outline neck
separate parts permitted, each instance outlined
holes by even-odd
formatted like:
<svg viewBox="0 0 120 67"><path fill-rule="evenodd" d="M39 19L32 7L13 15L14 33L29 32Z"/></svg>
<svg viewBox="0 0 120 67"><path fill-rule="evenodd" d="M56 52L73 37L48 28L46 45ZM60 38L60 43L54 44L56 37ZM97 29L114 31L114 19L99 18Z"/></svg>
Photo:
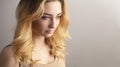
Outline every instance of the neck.
<svg viewBox="0 0 120 67"><path fill-rule="evenodd" d="M41 36L33 35L33 43L35 47L44 47L46 45L45 41L45 37Z"/></svg>

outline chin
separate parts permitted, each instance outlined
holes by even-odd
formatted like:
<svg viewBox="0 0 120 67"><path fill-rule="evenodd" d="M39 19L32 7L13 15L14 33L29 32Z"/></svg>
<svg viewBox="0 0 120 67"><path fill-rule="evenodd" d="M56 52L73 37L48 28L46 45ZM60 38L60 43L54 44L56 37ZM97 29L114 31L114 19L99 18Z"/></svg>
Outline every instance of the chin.
<svg viewBox="0 0 120 67"><path fill-rule="evenodd" d="M52 36L54 34L49 34L45 35L46 38L48 38Z"/></svg>

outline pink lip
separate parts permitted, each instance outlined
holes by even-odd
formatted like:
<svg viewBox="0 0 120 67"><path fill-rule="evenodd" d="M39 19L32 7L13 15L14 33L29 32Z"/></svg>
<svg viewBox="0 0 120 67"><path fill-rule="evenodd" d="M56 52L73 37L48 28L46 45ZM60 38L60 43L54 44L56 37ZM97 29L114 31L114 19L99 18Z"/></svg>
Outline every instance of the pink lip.
<svg viewBox="0 0 120 67"><path fill-rule="evenodd" d="M50 34L53 33L54 30L47 30L46 32Z"/></svg>

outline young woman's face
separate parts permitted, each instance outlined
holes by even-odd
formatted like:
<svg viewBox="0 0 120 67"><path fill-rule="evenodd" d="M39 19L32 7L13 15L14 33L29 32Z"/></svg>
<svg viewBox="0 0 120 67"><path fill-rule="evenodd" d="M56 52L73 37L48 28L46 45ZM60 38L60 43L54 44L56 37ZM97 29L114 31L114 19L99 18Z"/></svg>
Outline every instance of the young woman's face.
<svg viewBox="0 0 120 67"><path fill-rule="evenodd" d="M34 29L38 32L36 33L39 34L45 37L49 37L53 35L60 22L60 18L62 14L61 5L62 4L58 1L51 1L53 2L49 2L45 4L44 13L42 17L42 18L39 19L34 22L34 26L32 26L36 28Z"/></svg>

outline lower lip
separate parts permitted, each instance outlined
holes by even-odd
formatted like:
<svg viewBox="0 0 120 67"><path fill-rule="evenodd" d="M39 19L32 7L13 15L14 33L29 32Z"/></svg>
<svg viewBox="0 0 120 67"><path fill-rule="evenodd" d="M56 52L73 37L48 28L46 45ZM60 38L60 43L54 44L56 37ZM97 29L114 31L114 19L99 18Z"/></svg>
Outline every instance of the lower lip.
<svg viewBox="0 0 120 67"><path fill-rule="evenodd" d="M46 31L48 34L52 34L54 32L52 30L48 30Z"/></svg>

